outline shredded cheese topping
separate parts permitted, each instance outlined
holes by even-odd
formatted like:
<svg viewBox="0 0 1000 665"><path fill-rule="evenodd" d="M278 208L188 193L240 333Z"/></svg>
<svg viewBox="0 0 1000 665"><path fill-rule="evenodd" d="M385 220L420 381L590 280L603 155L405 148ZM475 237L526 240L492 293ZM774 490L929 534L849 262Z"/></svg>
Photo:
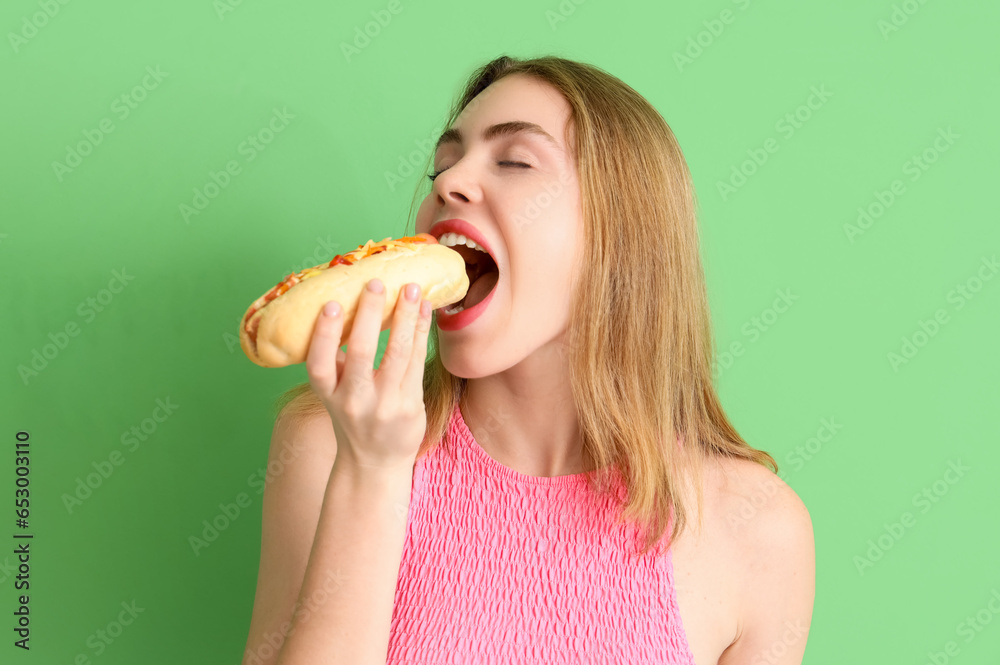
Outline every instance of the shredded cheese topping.
<svg viewBox="0 0 1000 665"><path fill-rule="evenodd" d="M376 242L371 239L356 249L344 255L337 255L331 260L289 275L256 301L247 312L244 319L247 330L253 336L254 331L249 327L249 322L253 315L272 300L288 291L291 287L300 282L321 274L326 270L337 265L353 265L358 261L378 253L396 248L411 248L414 244L435 243L436 239L428 234L420 234L416 236L394 239L387 237L380 241Z"/></svg>

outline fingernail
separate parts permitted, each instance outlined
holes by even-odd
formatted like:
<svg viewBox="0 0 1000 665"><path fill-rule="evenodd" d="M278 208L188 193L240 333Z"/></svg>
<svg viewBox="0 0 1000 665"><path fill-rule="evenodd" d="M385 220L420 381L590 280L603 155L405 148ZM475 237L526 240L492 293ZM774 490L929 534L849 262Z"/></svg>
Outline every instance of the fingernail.
<svg viewBox="0 0 1000 665"><path fill-rule="evenodd" d="M367 286L368 290L374 293L382 293L384 289L384 285L378 278L374 278L368 282Z"/></svg>
<svg viewBox="0 0 1000 665"><path fill-rule="evenodd" d="M415 302L419 294L419 285L411 283L406 286L405 292L405 296L407 300L411 302Z"/></svg>
<svg viewBox="0 0 1000 665"><path fill-rule="evenodd" d="M324 306L323 310L323 314L329 317L334 317L339 315L341 309L339 303L335 301L328 301Z"/></svg>

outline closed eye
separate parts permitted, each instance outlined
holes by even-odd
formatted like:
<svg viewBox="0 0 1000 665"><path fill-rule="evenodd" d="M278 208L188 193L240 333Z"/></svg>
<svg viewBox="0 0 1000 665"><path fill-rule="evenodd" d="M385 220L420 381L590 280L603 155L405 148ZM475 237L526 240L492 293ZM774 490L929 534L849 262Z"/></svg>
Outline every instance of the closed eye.
<svg viewBox="0 0 1000 665"><path fill-rule="evenodd" d="M532 168L529 164L513 161L499 161L498 164L505 166L514 166L520 168ZM427 176L432 183L437 177L447 169L442 169Z"/></svg>

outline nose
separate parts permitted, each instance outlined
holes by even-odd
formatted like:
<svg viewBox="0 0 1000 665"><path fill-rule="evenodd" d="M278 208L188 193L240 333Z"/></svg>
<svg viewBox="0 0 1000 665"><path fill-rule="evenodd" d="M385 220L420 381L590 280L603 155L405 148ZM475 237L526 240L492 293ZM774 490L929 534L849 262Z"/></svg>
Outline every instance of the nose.
<svg viewBox="0 0 1000 665"><path fill-rule="evenodd" d="M480 201L482 194L481 189L469 165L459 162L443 171L435 180L433 189L442 203L470 203Z"/></svg>

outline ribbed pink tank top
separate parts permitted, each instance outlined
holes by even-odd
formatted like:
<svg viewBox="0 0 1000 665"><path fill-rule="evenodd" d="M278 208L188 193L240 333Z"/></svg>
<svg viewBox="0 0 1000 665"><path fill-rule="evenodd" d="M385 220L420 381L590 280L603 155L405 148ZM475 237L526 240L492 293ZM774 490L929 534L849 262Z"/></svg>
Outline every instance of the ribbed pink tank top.
<svg viewBox="0 0 1000 665"><path fill-rule="evenodd" d="M590 665L694 664L677 607L671 551L657 555L654 550L638 558L632 553L637 531L632 525L614 524L611 499L600 499L588 489L585 474L551 477L534 477L521 474L492 459L474 439L457 407L450 419L444 443L416 462L389 641L387 664L443 664L550 665L586 663Z"/></svg>

